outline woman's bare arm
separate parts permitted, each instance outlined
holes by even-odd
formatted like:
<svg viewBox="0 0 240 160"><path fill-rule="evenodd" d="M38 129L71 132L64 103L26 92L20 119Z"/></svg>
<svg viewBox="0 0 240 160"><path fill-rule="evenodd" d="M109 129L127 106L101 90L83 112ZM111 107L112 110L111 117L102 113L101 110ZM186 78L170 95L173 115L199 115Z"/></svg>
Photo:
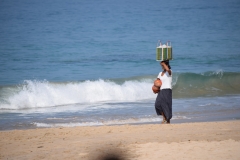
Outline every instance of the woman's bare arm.
<svg viewBox="0 0 240 160"><path fill-rule="evenodd" d="M168 75L171 75L171 71L167 65L163 62L162 65L165 70L170 74Z"/></svg>

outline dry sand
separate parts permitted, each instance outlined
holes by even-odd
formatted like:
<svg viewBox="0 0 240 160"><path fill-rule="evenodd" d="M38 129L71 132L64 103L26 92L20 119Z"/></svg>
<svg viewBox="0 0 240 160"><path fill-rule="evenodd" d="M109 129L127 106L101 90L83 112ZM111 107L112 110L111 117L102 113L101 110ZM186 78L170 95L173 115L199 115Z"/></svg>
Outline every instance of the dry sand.
<svg viewBox="0 0 240 160"><path fill-rule="evenodd" d="M21 159L28 159L32 160L37 159L56 159L61 160L65 159L92 160L98 159L98 160L107 155L115 154L123 159L141 160L145 160L149 159L154 160L167 160L182 159L186 160L199 159L206 159L217 160L221 159L240 160L240 121L225 121L223 122L209 122L193 123L171 124L159 124L137 125L108 126L94 127L53 128L35 129L24 130L2 131L0 133L0 159Z"/></svg>

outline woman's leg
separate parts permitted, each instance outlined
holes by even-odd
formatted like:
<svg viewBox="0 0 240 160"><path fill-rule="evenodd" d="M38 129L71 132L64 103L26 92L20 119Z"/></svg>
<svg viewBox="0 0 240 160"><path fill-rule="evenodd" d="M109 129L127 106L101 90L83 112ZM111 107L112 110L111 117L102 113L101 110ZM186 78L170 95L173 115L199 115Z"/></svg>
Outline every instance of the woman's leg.
<svg viewBox="0 0 240 160"><path fill-rule="evenodd" d="M161 103L162 110L162 114L164 114L165 120L168 124L170 124L170 120L172 117L172 90L168 89L170 90L164 90L163 99L163 101Z"/></svg>
<svg viewBox="0 0 240 160"><path fill-rule="evenodd" d="M161 113L163 117L163 119L162 124L166 123L166 121L167 123L166 118L163 112L161 112Z"/></svg>
<svg viewBox="0 0 240 160"><path fill-rule="evenodd" d="M162 111L161 113L163 117L162 125L163 124L165 123L170 124L170 119L168 120L167 121L166 117Z"/></svg>

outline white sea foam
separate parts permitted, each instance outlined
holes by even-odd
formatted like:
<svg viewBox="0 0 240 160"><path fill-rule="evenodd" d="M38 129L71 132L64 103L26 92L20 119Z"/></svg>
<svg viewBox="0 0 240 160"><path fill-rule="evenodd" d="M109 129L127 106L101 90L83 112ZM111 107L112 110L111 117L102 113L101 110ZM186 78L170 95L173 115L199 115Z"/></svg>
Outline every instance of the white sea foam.
<svg viewBox="0 0 240 160"><path fill-rule="evenodd" d="M72 106L71 110L76 109L73 107L78 106L77 110L85 109L90 106L101 107L110 107L105 105L96 106L100 104L112 102L133 102L151 99L152 101L157 95L152 93L152 87L154 78L138 77L137 78L127 79L118 79L114 81L104 80L101 79L93 81L74 82L62 83L52 83L47 81L27 80L21 85L17 87L11 86L5 86L0 89L0 112L6 110L15 110L41 108L42 110L47 109L43 112L47 112L48 107L53 107L52 110L55 110L56 106ZM174 73L172 83L175 97L184 97L182 98L193 96L197 97L206 96L212 96L228 94L235 94L240 92L239 87L239 76L231 73L223 73L221 70L216 72L208 72L203 74L189 73ZM233 88L230 91L229 88ZM82 104L80 105L74 105L76 104Z"/></svg>
<svg viewBox="0 0 240 160"><path fill-rule="evenodd" d="M152 93L151 86L152 88L152 80L141 81L126 81L122 84L117 84L113 82L99 79L95 81L88 81L72 83L50 83L47 81L32 81L28 80L20 87L14 92L13 92L6 98L0 104L0 109L7 109L11 110L31 108L41 108L55 106L66 105L80 103L85 103L87 104L100 102L105 101L129 102L134 101L148 99L156 97L156 95Z"/></svg>
<svg viewBox="0 0 240 160"><path fill-rule="evenodd" d="M125 119L119 120L119 119L108 121L99 121L91 122L73 123L42 123L34 122L33 125L35 125L37 127L42 127L46 128L53 127L68 127L85 126L95 126L112 125L116 125L131 124L148 123L152 123L159 122L162 120L158 117L153 117L149 118L135 118ZM184 116L174 116L172 119L172 120L177 119L191 119L191 118Z"/></svg>

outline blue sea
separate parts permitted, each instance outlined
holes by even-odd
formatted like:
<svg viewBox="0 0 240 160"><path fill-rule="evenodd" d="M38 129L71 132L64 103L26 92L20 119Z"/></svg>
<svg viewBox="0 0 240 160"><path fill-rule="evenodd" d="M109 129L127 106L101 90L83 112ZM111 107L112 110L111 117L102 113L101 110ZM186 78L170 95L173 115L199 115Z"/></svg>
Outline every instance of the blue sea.
<svg viewBox="0 0 240 160"><path fill-rule="evenodd" d="M164 45L167 41L171 41L173 52L173 58L170 62L173 73L173 116L172 123L177 123L203 121L231 120L240 119L240 0L203 0L199 1L185 0L181 1L177 0L166 1L160 0L145 1L141 0L121 0L117 1L109 0L50 0L0 0L0 130L25 129L47 127L65 127L156 123L160 123L162 118L156 115L154 105L157 94L152 93L152 85L162 67L156 59L156 45L159 39Z"/></svg>

